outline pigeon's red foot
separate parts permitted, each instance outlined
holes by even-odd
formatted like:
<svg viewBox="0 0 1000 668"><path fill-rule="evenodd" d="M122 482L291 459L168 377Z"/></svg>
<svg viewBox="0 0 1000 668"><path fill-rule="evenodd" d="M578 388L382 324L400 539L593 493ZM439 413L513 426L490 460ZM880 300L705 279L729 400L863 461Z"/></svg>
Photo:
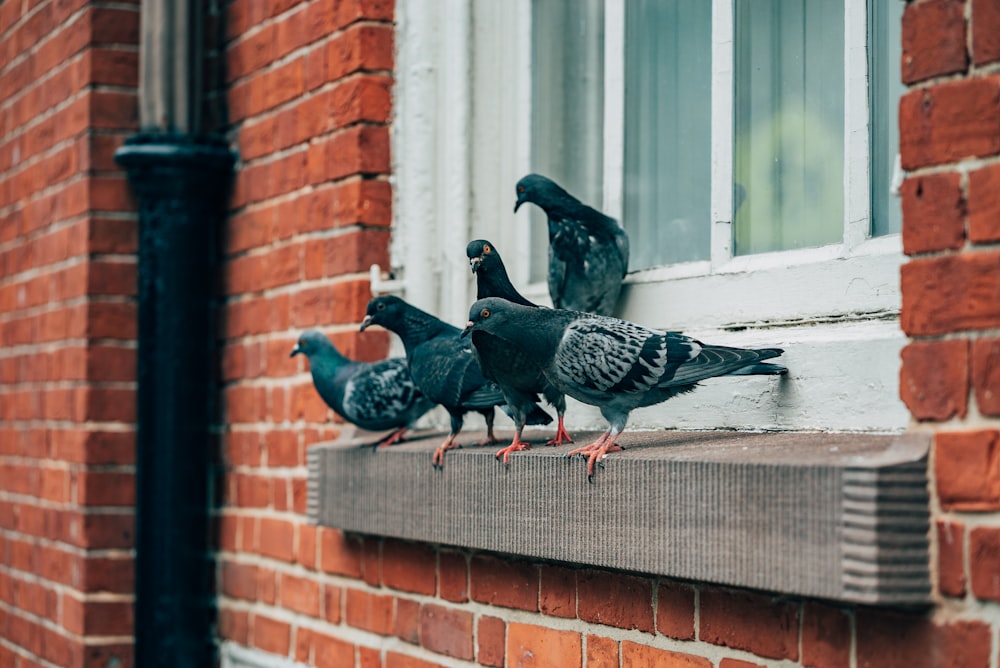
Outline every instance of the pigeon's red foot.
<svg viewBox="0 0 1000 668"><path fill-rule="evenodd" d="M592 481L595 471L595 466L601 462L607 453L620 451L624 449L614 442L614 436L610 432L606 432L596 441L588 445L573 450L567 453L567 457L572 457L576 455L580 455L586 457L588 461L587 466L588 479Z"/></svg>
<svg viewBox="0 0 1000 668"><path fill-rule="evenodd" d="M559 416L558 421L557 431L553 439L547 441L546 445L555 446L559 446L565 443L572 443L573 440L565 429L563 416Z"/></svg>
<svg viewBox="0 0 1000 668"><path fill-rule="evenodd" d="M448 450L462 447L455 440L455 435L449 435L449 437L434 451L432 463L435 468L443 468L444 453Z"/></svg>
<svg viewBox="0 0 1000 668"><path fill-rule="evenodd" d="M407 430L406 426L393 432L384 438L376 444L376 448L379 448L399 443L405 441L404 435Z"/></svg>
<svg viewBox="0 0 1000 668"><path fill-rule="evenodd" d="M509 463L509 455L513 452L525 450L531 447L530 443L522 441L519 436L516 434L511 444L496 453L495 457L498 461L502 459L502 461L505 465Z"/></svg>

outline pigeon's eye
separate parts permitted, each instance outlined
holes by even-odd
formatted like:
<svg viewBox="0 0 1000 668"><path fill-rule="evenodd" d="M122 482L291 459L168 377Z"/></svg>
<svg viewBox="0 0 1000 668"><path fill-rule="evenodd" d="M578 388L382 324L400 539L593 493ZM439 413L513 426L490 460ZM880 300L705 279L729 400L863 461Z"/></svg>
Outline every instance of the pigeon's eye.
<svg viewBox="0 0 1000 668"><path fill-rule="evenodd" d="M481 318L486 319L490 317L491 313L489 309L483 309L481 312Z"/></svg>
<svg viewBox="0 0 1000 668"><path fill-rule="evenodd" d="M518 186L517 187L517 192L519 193L523 193L525 190L524 186L520 185Z"/></svg>
<svg viewBox="0 0 1000 668"><path fill-rule="evenodd" d="M378 303L377 306L377 310L381 310L380 311L385 309L385 304L383 303Z"/></svg>
<svg viewBox="0 0 1000 668"><path fill-rule="evenodd" d="M484 245L483 249L483 253L486 254L492 253L491 252L492 248L488 245Z"/></svg>

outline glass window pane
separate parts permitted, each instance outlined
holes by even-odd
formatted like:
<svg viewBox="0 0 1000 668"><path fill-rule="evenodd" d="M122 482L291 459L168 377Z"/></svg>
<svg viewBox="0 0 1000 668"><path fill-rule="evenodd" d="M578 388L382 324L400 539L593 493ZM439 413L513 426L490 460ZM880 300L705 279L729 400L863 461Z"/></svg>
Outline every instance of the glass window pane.
<svg viewBox="0 0 1000 668"><path fill-rule="evenodd" d="M585 203L600 208L603 194L603 128L604 0L535 0L532 4L532 130L531 149L532 171L548 176ZM548 235L545 214L537 207L528 207L531 211L531 281L545 281L547 274Z"/></svg>
<svg viewBox="0 0 1000 668"><path fill-rule="evenodd" d="M883 0L869 4L869 41L871 160L871 208L872 212L871 235L877 236L900 232L902 221L900 198L890 193L899 147L899 139L897 118L899 98L905 90L901 80L901 20L905 3L901 0Z"/></svg>
<svg viewBox="0 0 1000 668"><path fill-rule="evenodd" d="M629 0L625 10L625 61L623 219L630 236L630 269L635 270L676 262L707 259L710 253L711 113L711 3L704 0Z"/></svg>
<svg viewBox="0 0 1000 668"><path fill-rule="evenodd" d="M734 155L734 211L735 253L746 254L836 243L843 238L844 0L805 0L799 3L782 0L736 0L734 32L735 140Z"/></svg>

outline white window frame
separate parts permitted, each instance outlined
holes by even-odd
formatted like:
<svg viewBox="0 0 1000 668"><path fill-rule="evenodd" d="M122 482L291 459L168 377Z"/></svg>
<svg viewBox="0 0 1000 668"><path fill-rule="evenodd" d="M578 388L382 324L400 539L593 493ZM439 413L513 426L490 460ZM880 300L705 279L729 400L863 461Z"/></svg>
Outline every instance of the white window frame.
<svg viewBox="0 0 1000 668"><path fill-rule="evenodd" d="M801 429L892 431L906 428L909 416L897 394L899 351L906 340L899 328L901 240L899 233L870 239L867 26L866 0L845 0L845 227L841 242L823 247L736 256L732 255L733 75L733 0L713 0L711 259L634 272L628 276L618 312L622 317L656 327L683 331L717 343L736 345L779 345L787 349L783 359L793 372L784 382L766 378L709 380L700 391L633 414L632 423L639 427ZM512 214L515 181L531 170L531 0L399 0L397 7L397 74L393 136L395 194L393 268L402 279L407 299L453 323L463 323L475 293L463 250L468 240L479 237L491 239L503 253L513 280L529 298L548 303L545 284L528 285L529 221ZM605 7L604 201L590 203L620 219L622 206L624 87L624 3L608 0ZM571 426L600 426L600 418L593 409L573 406L568 415Z"/></svg>

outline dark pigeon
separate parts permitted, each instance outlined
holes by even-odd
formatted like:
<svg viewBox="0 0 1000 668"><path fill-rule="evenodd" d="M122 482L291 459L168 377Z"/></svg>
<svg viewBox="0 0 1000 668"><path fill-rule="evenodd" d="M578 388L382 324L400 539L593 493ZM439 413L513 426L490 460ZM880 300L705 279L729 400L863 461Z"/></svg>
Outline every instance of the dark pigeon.
<svg viewBox="0 0 1000 668"><path fill-rule="evenodd" d="M474 302L466 331L475 336L478 331L488 333L517 347L525 358L539 366L549 381L566 394L584 403L597 406L610 424L609 429L593 443L567 453L588 457L588 475L592 480L595 465L608 453L620 450L614 439L622 432L632 409L653 405L694 389L701 380L748 368L754 370L747 373L774 375L787 373L786 367L762 362L784 352L777 348L752 350L708 345L681 334L664 332L615 318L578 312L525 307L501 299L489 298Z"/></svg>
<svg viewBox="0 0 1000 668"><path fill-rule="evenodd" d="M304 354L308 359L314 387L326 404L346 420L365 430L374 431L394 430L388 436L377 442L376 446L389 445L403 440L405 432L423 415L435 405L421 393L411 379L405 358L395 358L372 363L353 361L345 357L325 335L316 330L308 330L300 336L290 356Z"/></svg>
<svg viewBox="0 0 1000 668"><path fill-rule="evenodd" d="M509 414L515 423L515 435L511 444L497 453L496 457L508 463L510 453L531 447L520 439L527 415L537 407L538 395L542 395L557 410L558 422L556 436L546 444L557 445L572 441L564 426L565 396L545 378L538 366L532 363L514 346L485 332L475 332L471 338L480 365L486 377L498 383L507 402ZM467 253L472 271L477 275L477 298L497 297L532 308L538 307L522 296L512 285L503 262L494 245L485 240L474 240L467 245Z"/></svg>
<svg viewBox="0 0 1000 668"><path fill-rule="evenodd" d="M484 377L475 359L469 342L462 339L460 330L394 296L380 296L371 300L360 327L362 331L372 325L377 324L397 334L404 344L409 370L414 382L427 398L445 407L451 419L451 429L447 439L435 450L433 462L436 467L442 466L445 451L459 446L455 439L462 427L465 413L472 411L480 412L486 420L488 432L485 444L498 442L493 433L494 407L504 403L503 394L498 386Z"/></svg>
<svg viewBox="0 0 1000 668"><path fill-rule="evenodd" d="M628 266L629 244L625 230L619 222L582 203L549 178L535 174L528 174L516 184L517 199L514 211L526 202L531 202L544 209L548 220L549 247L548 286L553 305L557 308L609 315L614 311Z"/></svg>

